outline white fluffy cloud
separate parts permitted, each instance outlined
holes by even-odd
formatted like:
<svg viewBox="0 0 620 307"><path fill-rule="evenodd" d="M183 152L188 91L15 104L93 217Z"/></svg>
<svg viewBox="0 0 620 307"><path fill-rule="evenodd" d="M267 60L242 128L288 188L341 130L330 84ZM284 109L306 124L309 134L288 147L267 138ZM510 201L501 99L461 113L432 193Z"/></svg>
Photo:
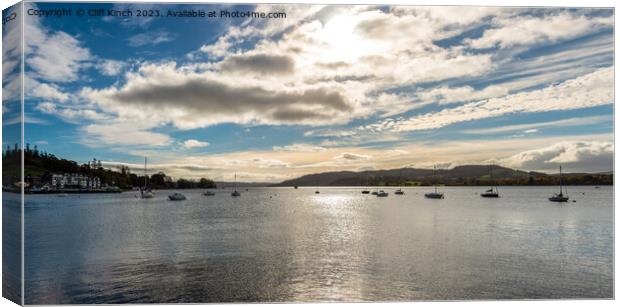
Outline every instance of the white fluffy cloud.
<svg viewBox="0 0 620 307"><path fill-rule="evenodd" d="M137 34L132 36L127 39L127 44L132 47L139 47L147 45L152 45L150 46L158 45L164 43L173 41L176 37L175 35L169 32L163 31L152 32L147 30L146 32Z"/></svg>
<svg viewBox="0 0 620 307"><path fill-rule="evenodd" d="M503 19L499 18L494 21L496 27L485 31L481 38L468 40L469 45L475 48L488 48L498 46L501 48L508 48L517 45L533 44L547 41L552 42L564 39L576 37L599 29L613 25L613 16L605 17L589 18L585 16L568 13L559 13L559 14L539 16L520 16Z"/></svg>
<svg viewBox="0 0 620 307"><path fill-rule="evenodd" d="M108 123L86 125L81 128L85 134L80 142L85 145L93 147L108 147L112 145L127 146L145 145L150 146L163 146L168 145L173 141L169 136L161 133L152 132L147 130L151 126L141 127L140 123L125 121L121 122L107 121L101 121Z"/></svg>
<svg viewBox="0 0 620 307"><path fill-rule="evenodd" d="M480 119L515 113L542 112L558 110L570 110L598 106L613 103L613 67L606 67L586 75L538 90L513 94L504 97L496 98L469 103L458 107L446 109L438 112L428 113L397 122L393 126L393 130L400 131L413 131L440 128L455 123Z"/></svg>
<svg viewBox="0 0 620 307"><path fill-rule="evenodd" d="M117 76L123 69L126 65L124 62L115 60L111 60L107 59L109 60L101 60L96 64L96 68L100 71L101 74L108 76Z"/></svg>
<svg viewBox="0 0 620 307"><path fill-rule="evenodd" d="M562 142L554 144L550 146L538 149L523 151L501 161L508 166L530 170L552 171L557 169L561 164L566 172L587 171L609 171L613 169L613 159L614 147L612 142L594 141L573 141L571 142Z"/></svg>
<svg viewBox="0 0 620 307"><path fill-rule="evenodd" d="M418 97L427 102L435 102L439 104L449 104L457 102L463 102L499 97L504 96L508 94L508 89L504 87L496 85L492 85L479 90L476 90L470 86L456 87L439 87L417 93Z"/></svg>
<svg viewBox="0 0 620 307"><path fill-rule="evenodd" d="M26 77L24 81L25 83L26 94L26 98L37 98L47 100L52 100L61 102L65 102L72 96L68 93L64 92L56 85L52 83L41 83L36 80L29 77Z"/></svg>
<svg viewBox="0 0 620 307"><path fill-rule="evenodd" d="M190 139L183 142L184 147L188 149L206 147L210 145L210 143L209 142L194 140L195 139Z"/></svg>
<svg viewBox="0 0 620 307"><path fill-rule="evenodd" d="M44 28L36 18L30 18L24 24L25 59L27 70L31 70L34 77L43 81L60 82L70 82L78 79L80 70L89 66L93 56L88 49L82 46L79 40L65 32L61 31L56 31Z"/></svg>
<svg viewBox="0 0 620 307"><path fill-rule="evenodd" d="M273 149L275 151L281 151L300 152L321 152L326 151L325 147L308 144L303 144L295 143L297 144L293 144L284 146L274 146Z"/></svg>

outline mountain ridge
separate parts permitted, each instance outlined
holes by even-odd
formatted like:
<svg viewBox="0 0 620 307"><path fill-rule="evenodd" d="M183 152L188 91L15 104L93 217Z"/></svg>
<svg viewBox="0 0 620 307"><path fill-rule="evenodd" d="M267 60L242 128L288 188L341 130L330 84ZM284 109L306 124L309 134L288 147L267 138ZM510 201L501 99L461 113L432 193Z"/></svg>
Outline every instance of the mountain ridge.
<svg viewBox="0 0 620 307"><path fill-rule="evenodd" d="M306 175L275 184L271 186L419 186L436 184L451 185L488 185L492 184L505 185L546 185L559 183L559 174L548 174L540 172L518 170L496 165L473 165L461 165L450 169L437 169L437 170L417 168L403 168L382 170L326 172ZM591 184L600 185L613 184L613 172L603 172L599 173L563 173L563 180L567 184L587 185ZM490 168L492 176L488 176Z"/></svg>

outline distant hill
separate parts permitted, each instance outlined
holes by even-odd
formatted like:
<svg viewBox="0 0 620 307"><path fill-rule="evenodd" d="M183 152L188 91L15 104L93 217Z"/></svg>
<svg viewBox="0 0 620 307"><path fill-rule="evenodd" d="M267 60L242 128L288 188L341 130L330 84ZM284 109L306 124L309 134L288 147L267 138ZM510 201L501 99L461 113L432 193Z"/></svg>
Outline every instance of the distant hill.
<svg viewBox="0 0 620 307"><path fill-rule="evenodd" d="M501 185L550 185L559 183L559 176L536 172L530 172L512 169L496 165L492 167L492 178L489 174L489 165L464 165L448 169L437 170L434 177L432 169L404 168L398 169L355 172L349 171L330 172L306 175L298 178L284 181L274 186L395 186L399 185L406 186L420 186L431 185L435 183L446 185L488 185L494 183ZM613 184L613 174L600 173L594 174L570 174L564 174L563 179L566 184L587 185L600 185Z"/></svg>

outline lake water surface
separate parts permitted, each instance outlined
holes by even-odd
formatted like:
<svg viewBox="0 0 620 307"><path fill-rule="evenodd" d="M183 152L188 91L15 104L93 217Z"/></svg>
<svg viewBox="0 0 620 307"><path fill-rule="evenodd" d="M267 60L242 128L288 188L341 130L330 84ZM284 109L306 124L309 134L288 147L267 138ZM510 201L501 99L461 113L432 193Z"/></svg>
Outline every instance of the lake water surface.
<svg viewBox="0 0 620 307"><path fill-rule="evenodd" d="M385 189L391 194L385 198L361 194L359 188L321 188L319 195L309 188L250 188L237 198L231 198L230 191L218 190L216 196L203 196L199 190L184 191L187 201L173 202L165 198L171 191L157 191L154 199L137 199L134 192L118 194L77 194L61 197L54 195L27 195L25 213L25 299L27 304L158 302L378 301L478 299L609 298L613 297L613 187L568 187L573 203L559 204L546 200L555 187L500 187L501 199L483 199L478 194L484 187L443 187L446 197L442 200L424 199L423 194L431 188L407 188L402 196L392 194L394 189Z"/></svg>

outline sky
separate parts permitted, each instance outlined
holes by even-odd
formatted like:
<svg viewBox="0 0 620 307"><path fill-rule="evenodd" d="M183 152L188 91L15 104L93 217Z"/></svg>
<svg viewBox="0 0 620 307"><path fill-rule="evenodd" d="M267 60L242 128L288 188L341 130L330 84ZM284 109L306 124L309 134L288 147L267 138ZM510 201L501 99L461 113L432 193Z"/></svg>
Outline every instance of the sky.
<svg viewBox="0 0 620 307"><path fill-rule="evenodd" d="M355 171L407 167L453 167L459 165L492 163L529 171L556 172L561 164L565 172L597 172L613 170L613 9L396 6L250 5L88 4L27 4L29 9L154 9L164 13L189 9L270 12L286 12L286 18L272 19L227 18L69 17L25 17L25 142L56 155L83 163L96 157L109 167L128 165L138 173L146 155L149 160L149 172L162 171L174 177L231 180L236 172L239 181L276 182L312 173L345 170ZM16 125L7 114L16 113L14 85L17 49L3 48L4 130L11 131ZM3 30L4 47L18 36L19 28L6 25Z"/></svg>

